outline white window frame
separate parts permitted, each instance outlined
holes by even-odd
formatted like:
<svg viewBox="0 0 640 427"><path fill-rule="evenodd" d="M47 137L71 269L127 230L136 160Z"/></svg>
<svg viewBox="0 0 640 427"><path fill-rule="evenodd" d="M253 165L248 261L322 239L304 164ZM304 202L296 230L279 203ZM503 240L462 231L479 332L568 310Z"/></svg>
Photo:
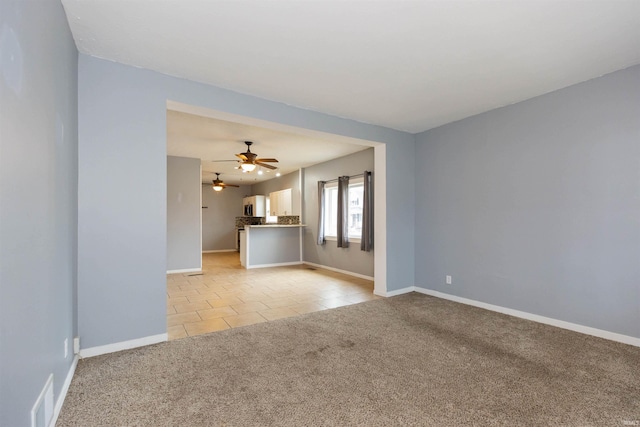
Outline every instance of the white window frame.
<svg viewBox="0 0 640 427"><path fill-rule="evenodd" d="M329 226L329 221L333 220L337 224L337 202L336 206L332 206L328 192L331 191L337 191L338 186L338 182L325 183L325 195L325 240L330 241L337 241L337 230L335 234L329 234L330 227ZM364 177L357 177L359 178L350 179L349 183L349 187L354 186L364 186ZM359 243L361 240L361 235L357 236L353 235L348 236L350 242ZM349 207L351 206L350 200L348 201Z"/></svg>

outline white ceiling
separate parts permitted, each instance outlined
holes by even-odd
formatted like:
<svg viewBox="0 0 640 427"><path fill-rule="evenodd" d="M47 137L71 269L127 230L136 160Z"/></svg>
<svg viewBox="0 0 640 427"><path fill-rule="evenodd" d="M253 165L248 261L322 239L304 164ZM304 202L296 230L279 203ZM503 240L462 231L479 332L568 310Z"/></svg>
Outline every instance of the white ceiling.
<svg viewBox="0 0 640 427"><path fill-rule="evenodd" d="M563 1L527 0L498 1L478 0L457 1L347 0L285 1L147 0L62 0L77 47L83 53L321 112L414 133L535 96L640 63L640 0Z"/></svg>
<svg viewBox="0 0 640 427"><path fill-rule="evenodd" d="M334 140L278 131L250 125L237 123L169 109L167 113L167 154L173 156L189 157L202 159L202 183L211 183L215 176L215 172L221 173L220 177L226 184L247 185L274 178L277 171L284 175L300 168L309 166L366 149L367 146L346 143ZM278 167L275 172L261 167L250 173L243 173L235 168L238 164L235 154L247 151L245 140L252 141L251 151L263 158L275 158L280 162L268 164ZM259 169L263 171L262 175L258 174ZM219 160L231 160L223 163Z"/></svg>

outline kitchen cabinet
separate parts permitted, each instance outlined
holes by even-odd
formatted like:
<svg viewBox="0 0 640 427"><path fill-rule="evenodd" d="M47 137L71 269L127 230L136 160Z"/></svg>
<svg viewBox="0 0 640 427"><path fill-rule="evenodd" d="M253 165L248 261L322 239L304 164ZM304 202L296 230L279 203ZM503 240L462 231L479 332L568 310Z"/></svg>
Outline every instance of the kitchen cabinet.
<svg viewBox="0 0 640 427"><path fill-rule="evenodd" d="M293 215L292 210L292 195L291 188L287 189L269 193L270 200L270 216L289 216Z"/></svg>
<svg viewBox="0 0 640 427"><path fill-rule="evenodd" d="M266 212L265 205L265 195L256 195L252 196L243 198L243 209L242 216L264 217Z"/></svg>

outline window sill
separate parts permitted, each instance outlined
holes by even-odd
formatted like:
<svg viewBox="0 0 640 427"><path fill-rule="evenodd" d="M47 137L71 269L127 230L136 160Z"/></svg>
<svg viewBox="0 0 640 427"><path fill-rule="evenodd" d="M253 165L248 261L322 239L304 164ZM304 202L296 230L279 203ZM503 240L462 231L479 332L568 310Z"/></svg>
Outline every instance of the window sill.
<svg viewBox="0 0 640 427"><path fill-rule="evenodd" d="M361 238L351 237L349 237L349 242L352 243L359 243L361 242ZM325 240L328 241L337 241L337 236L325 236Z"/></svg>

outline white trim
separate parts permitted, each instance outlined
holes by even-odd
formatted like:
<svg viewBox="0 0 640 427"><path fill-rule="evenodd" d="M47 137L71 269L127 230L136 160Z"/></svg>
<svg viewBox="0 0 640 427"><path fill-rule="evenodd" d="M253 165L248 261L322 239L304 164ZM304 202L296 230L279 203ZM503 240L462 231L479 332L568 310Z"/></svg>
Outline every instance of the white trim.
<svg viewBox="0 0 640 427"><path fill-rule="evenodd" d="M374 146L374 170L373 174L374 192L374 275L375 279L374 284L374 293L383 294L387 292L387 225L386 210L387 206L386 189L386 144L379 144Z"/></svg>
<svg viewBox="0 0 640 427"><path fill-rule="evenodd" d="M83 349L80 350L80 358L86 358L115 352L144 346L166 341L168 340L168 334L166 333L150 336L142 338L131 340L110 344Z"/></svg>
<svg viewBox="0 0 640 427"><path fill-rule="evenodd" d="M49 425L51 427L55 427L56 422L61 410L75 372L79 358L79 356L75 355L70 368L63 384L59 395L55 405L53 414L52 419Z"/></svg>
<svg viewBox="0 0 640 427"><path fill-rule="evenodd" d="M232 252L237 252L237 250L235 249L225 249L221 250L203 250L202 252L203 254L208 253L215 253Z"/></svg>
<svg viewBox="0 0 640 427"><path fill-rule="evenodd" d="M302 227L300 227L299 230L299 258L300 262L302 262L304 258L303 253L303 248L304 244L303 239L304 237L302 231Z"/></svg>
<svg viewBox="0 0 640 427"><path fill-rule="evenodd" d="M419 287L414 287L416 292L422 293L428 295L497 312L565 329L580 333L627 344L638 347L640 347L640 338L625 335L556 319L508 308L482 302L448 294L437 291Z"/></svg>
<svg viewBox="0 0 640 427"><path fill-rule="evenodd" d="M200 164L199 171L198 181L199 195L199 203L198 207L199 215L199 241L200 239L199 245L202 251L203 245L203 215L202 211L203 201L203 187L201 182L202 172L202 164ZM200 270L202 270L202 256L199 257L200 265Z"/></svg>
<svg viewBox="0 0 640 427"><path fill-rule="evenodd" d="M295 262L274 263L270 264L248 265L244 268L249 269L262 268L279 267L284 266L299 265L303 263L300 261L293 261Z"/></svg>
<svg viewBox="0 0 640 427"><path fill-rule="evenodd" d="M353 272L332 267L327 266L306 261L303 261L303 264L306 264L315 267L344 274L363 279L368 280L374 281L374 277L361 274Z"/></svg>
<svg viewBox="0 0 640 427"><path fill-rule="evenodd" d="M414 286L404 288L400 289L397 290L380 292L374 289L374 294L385 297L391 297L416 291L417 291L416 287Z"/></svg>
<svg viewBox="0 0 640 427"><path fill-rule="evenodd" d="M52 426L51 422L54 418L54 406L53 402L54 390L54 376L52 372L48 377L42 390L36 400L30 412L31 427L37 427L38 422L37 415L39 409L42 408L42 414L44 418L44 423L48 423Z"/></svg>
<svg viewBox="0 0 640 427"><path fill-rule="evenodd" d="M171 270L167 270L166 274L175 274L182 273L201 272L202 270L202 268L193 268L189 269L181 269Z"/></svg>

